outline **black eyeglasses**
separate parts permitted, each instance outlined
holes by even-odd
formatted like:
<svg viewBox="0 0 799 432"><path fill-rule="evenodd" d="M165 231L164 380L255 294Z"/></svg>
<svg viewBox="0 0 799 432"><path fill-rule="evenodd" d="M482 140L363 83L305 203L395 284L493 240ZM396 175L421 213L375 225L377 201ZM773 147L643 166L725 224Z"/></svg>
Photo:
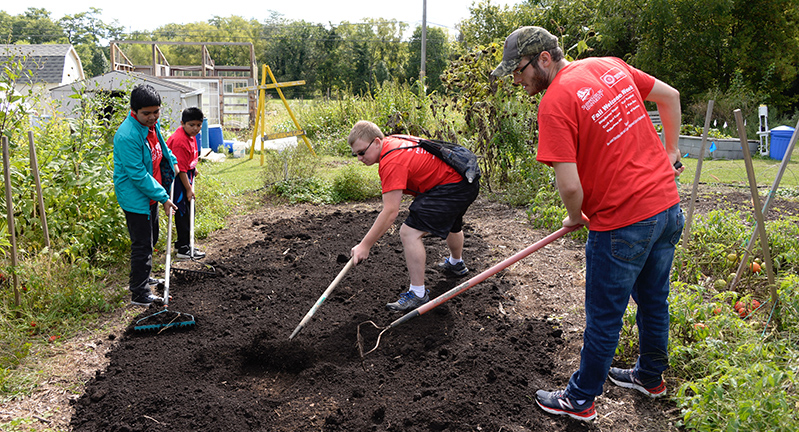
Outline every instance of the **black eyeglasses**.
<svg viewBox="0 0 799 432"><path fill-rule="evenodd" d="M517 71L514 71L514 74L520 74L531 64L536 61L537 61L537 59L540 55L540 53L538 53L527 63Z"/></svg>
<svg viewBox="0 0 799 432"><path fill-rule="evenodd" d="M364 150L357 152L353 152L352 155L353 157L364 156L366 152L375 140L373 140ZM376 137L375 139L377 139Z"/></svg>
<svg viewBox="0 0 799 432"><path fill-rule="evenodd" d="M533 61L528 61L522 68L517 71L514 71L514 74L521 75L525 68L527 68L532 62Z"/></svg>

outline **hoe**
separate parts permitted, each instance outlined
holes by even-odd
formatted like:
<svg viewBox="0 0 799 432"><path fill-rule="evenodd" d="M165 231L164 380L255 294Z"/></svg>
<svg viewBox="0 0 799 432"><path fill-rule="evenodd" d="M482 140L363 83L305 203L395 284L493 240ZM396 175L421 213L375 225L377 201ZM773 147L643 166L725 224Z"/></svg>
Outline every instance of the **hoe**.
<svg viewBox="0 0 799 432"><path fill-rule="evenodd" d="M518 252L514 255L495 265L439 296L411 311L407 313L387 326L382 328L377 326L373 321L365 321L358 325L357 332L357 344L362 361L366 355L378 349L383 333L406 322L415 317L422 315L480 283L489 277L510 266L533 252L538 250L555 240L568 233L582 227L582 224L569 227L564 227L522 250ZM371 325L379 330L377 341L374 347L364 353L364 342L361 333L361 326L366 324Z"/></svg>

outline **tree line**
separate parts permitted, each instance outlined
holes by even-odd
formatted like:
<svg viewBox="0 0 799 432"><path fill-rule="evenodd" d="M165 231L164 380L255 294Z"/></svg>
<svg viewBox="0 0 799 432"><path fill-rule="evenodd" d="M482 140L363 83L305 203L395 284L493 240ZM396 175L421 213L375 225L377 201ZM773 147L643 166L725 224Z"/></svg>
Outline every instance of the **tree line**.
<svg viewBox="0 0 799 432"><path fill-rule="evenodd" d="M764 103L788 116L798 111L799 101L799 0L527 0L512 6L499 6L487 0L473 2L469 17L458 24L458 35L437 27L427 27L426 64L426 87L428 92L445 92L440 76L452 62L475 49L501 43L510 32L521 25L541 25L560 37L562 46L571 59L604 55L619 57L681 90L686 115L704 116L704 105L708 99L715 99L719 110L732 111L729 106L751 110ZM205 22L165 25L148 32L123 33L119 24L102 22L99 8L53 20L45 9L31 8L16 17L0 11L0 34L10 43L72 43L77 49L88 77L109 71L107 40L129 40L253 42L258 64L268 64L279 81L305 80L308 84L286 91L288 96L311 98L342 91L357 95L370 91L384 81L417 82L421 60L421 27L416 27L407 40L408 23L378 18L327 25L286 19L276 12L261 20L216 16ZM217 64L240 65L249 64L249 52L227 46L210 46L209 51ZM199 64L199 46L161 46L171 64ZM151 54L146 46L126 45L122 49L134 62L147 65Z"/></svg>

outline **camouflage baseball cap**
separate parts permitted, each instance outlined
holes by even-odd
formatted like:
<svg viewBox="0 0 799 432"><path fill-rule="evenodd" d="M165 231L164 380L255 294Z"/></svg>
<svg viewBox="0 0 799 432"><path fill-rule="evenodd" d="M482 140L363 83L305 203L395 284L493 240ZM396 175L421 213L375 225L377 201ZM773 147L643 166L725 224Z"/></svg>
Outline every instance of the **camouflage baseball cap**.
<svg viewBox="0 0 799 432"><path fill-rule="evenodd" d="M522 57L536 55L543 51L547 51L558 46L558 39L542 27L532 26L525 26L517 29L508 36L505 41L502 61L491 74L498 77L507 75L517 68Z"/></svg>

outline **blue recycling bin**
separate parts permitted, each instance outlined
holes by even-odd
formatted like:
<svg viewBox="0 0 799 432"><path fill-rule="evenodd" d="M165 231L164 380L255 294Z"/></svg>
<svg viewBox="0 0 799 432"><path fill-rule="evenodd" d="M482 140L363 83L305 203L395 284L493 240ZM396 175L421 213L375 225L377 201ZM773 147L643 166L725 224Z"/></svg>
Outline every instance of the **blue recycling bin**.
<svg viewBox="0 0 799 432"><path fill-rule="evenodd" d="M770 130L770 158L778 160L782 160L783 159L789 143L795 129L788 126L780 126Z"/></svg>
<svg viewBox="0 0 799 432"><path fill-rule="evenodd" d="M212 151L217 152L220 146L224 146L223 139L222 125L209 125L208 129L209 145Z"/></svg>

